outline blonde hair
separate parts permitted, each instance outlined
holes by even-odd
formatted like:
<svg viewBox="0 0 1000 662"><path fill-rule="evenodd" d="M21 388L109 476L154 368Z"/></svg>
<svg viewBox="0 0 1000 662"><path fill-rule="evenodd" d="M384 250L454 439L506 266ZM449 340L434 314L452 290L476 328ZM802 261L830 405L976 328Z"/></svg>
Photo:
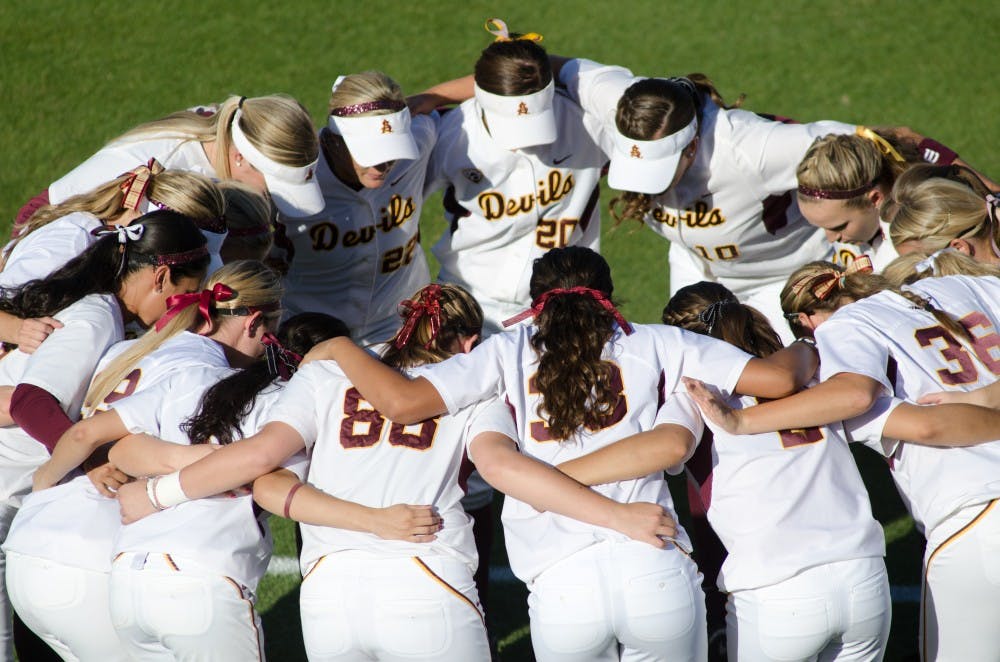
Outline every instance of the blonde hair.
<svg viewBox="0 0 1000 662"><path fill-rule="evenodd" d="M258 261L244 260L225 265L209 276L204 288L210 290L217 284L225 284L235 293L233 298L222 302L212 302L209 310L213 329L225 315L225 311L248 307L261 307L280 303L283 292L280 277L277 273ZM127 349L109 363L107 367L96 375L86 395L83 406L85 412L91 411L104 401L141 360L159 348L165 342L179 333L193 327L198 321L199 310L197 305L190 305L172 317L160 330L150 329Z"/></svg>
<svg viewBox="0 0 1000 662"><path fill-rule="evenodd" d="M985 200L965 184L937 177L927 179L924 171L914 168L900 176L880 211L882 218L891 224L889 232L892 243L897 246L907 242L916 242L921 250L930 253L947 247L954 238L974 238L986 240L996 240L997 229L993 229L986 211Z"/></svg>
<svg viewBox="0 0 1000 662"><path fill-rule="evenodd" d="M226 223L229 232L220 251L223 262L230 262L236 259L252 259L263 260L270 250L273 242L273 222L275 215L274 207L265 197L246 185L230 180L219 185L226 202Z"/></svg>
<svg viewBox="0 0 1000 662"><path fill-rule="evenodd" d="M461 286L450 284L431 284L419 290L411 298L400 305L400 314L404 322L403 326L390 342L382 355L382 361L388 365L399 368L412 367L440 362L452 355L452 345L461 338L482 334L483 314L481 307L472 295ZM440 322L438 331L434 335L430 315L420 313L420 307L429 304L440 307ZM407 332L407 320L412 314L417 316L411 332Z"/></svg>
<svg viewBox="0 0 1000 662"><path fill-rule="evenodd" d="M329 112L348 106L377 101L389 101L405 103L405 99L400 85L387 75L378 71L366 71L345 76L339 83L331 95L329 103ZM352 117L374 116L388 114L396 111L389 109L377 109L358 113L351 113Z"/></svg>
<svg viewBox="0 0 1000 662"><path fill-rule="evenodd" d="M875 142L859 135L846 135L829 135L817 138L809 148L798 166L796 174L799 186L822 191L851 191L868 186L884 185L888 189L907 166L887 156ZM852 208L866 208L872 205L867 195L871 187L853 197L842 200L845 206ZM819 199L799 192L798 197L800 203Z"/></svg>
<svg viewBox="0 0 1000 662"><path fill-rule="evenodd" d="M313 163L318 157L318 146L311 118L307 110L293 98L284 94L250 98L231 95L212 115L204 115L192 110L179 111L160 119L140 125L120 136L115 142L139 140L155 135L163 137L175 137L202 142L215 142L215 155L212 164L218 177L225 180L232 178L228 156L232 141L230 126L238 108L242 111L240 127L250 143L271 160L284 165L300 167Z"/></svg>
<svg viewBox="0 0 1000 662"><path fill-rule="evenodd" d="M190 218L200 226L205 222L214 222L221 218L225 211L225 201L217 185L209 178L199 174L178 170L164 170L158 173L150 173L145 197ZM110 224L125 211L122 206L124 194L121 187L134 175L126 173L88 192L71 197L59 204L46 205L38 209L28 220L20 234L11 242L0 259L0 271L6 265L7 259L18 242L36 230L72 213L81 212L91 214L104 224Z"/></svg>
<svg viewBox="0 0 1000 662"><path fill-rule="evenodd" d="M978 261L962 252L952 249L945 249L934 253L916 252L898 257L883 269L882 274L894 287L900 287L928 277L956 275L1000 277L1000 267ZM927 259L931 264L923 265L918 271L918 265Z"/></svg>

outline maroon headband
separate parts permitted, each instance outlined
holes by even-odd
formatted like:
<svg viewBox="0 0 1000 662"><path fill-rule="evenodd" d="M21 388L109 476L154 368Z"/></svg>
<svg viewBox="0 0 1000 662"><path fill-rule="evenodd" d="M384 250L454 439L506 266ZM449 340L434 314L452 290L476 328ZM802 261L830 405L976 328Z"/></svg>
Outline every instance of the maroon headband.
<svg viewBox="0 0 1000 662"><path fill-rule="evenodd" d="M503 327L508 327L530 317L534 317L542 312L547 304L553 297L574 294L590 297L611 313L618 324L628 336L634 330L603 292L590 288L578 286L568 289L556 288L545 292L534 300L530 308L502 322Z"/></svg>
<svg viewBox="0 0 1000 662"><path fill-rule="evenodd" d="M850 199L872 190L876 182L872 182L856 189L837 191L839 190L827 190L810 188L800 185L798 187L798 192L804 196L822 199L839 200L843 200Z"/></svg>
<svg viewBox="0 0 1000 662"><path fill-rule="evenodd" d="M165 254L156 256L156 265L159 266L165 265L170 266L188 263L200 258L209 256L209 252L206 246L202 246L191 250L182 252Z"/></svg>
<svg viewBox="0 0 1000 662"><path fill-rule="evenodd" d="M347 117L377 110L389 110L396 112L403 110L406 106L405 102L393 100L381 100L345 106L332 109L329 114L339 117Z"/></svg>

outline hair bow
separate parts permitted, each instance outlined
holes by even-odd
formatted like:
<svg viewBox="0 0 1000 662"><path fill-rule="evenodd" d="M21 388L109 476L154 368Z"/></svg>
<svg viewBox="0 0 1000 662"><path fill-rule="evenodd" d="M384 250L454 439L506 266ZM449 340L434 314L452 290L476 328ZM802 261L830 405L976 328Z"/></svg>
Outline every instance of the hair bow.
<svg viewBox="0 0 1000 662"><path fill-rule="evenodd" d="M793 294L797 294L808 287L812 294L822 301L826 299L836 288L844 286L847 276L856 273L874 271L870 256L862 255L854 260L842 273L832 268L816 274L805 276L797 281L792 287Z"/></svg>
<svg viewBox="0 0 1000 662"><path fill-rule="evenodd" d="M992 193L985 196L987 218L989 226L990 245L995 257L1000 258L1000 247L998 247L996 239L996 226L1000 221L1000 197Z"/></svg>
<svg viewBox="0 0 1000 662"><path fill-rule="evenodd" d="M174 317L193 304L198 304L198 310L201 317L206 321L211 322L211 307L213 302L220 302L232 299L236 294L231 288L221 283L217 283L210 289L205 289L200 292L172 295L166 299L167 309L163 316L156 322L155 329L158 333Z"/></svg>
<svg viewBox="0 0 1000 662"><path fill-rule="evenodd" d="M944 252L956 252L956 250L950 247L946 247L931 254L914 265L914 272L918 274L928 271L930 272L932 276L937 275L937 260Z"/></svg>
<svg viewBox="0 0 1000 662"><path fill-rule="evenodd" d="M605 294L598 290L580 286L569 288L555 288L545 292L533 301L530 308L502 322L503 327L508 327L530 317L534 317L542 313L548 302L555 297L575 294L589 297L597 302L604 308L613 315L617 323L628 336L634 331L631 326Z"/></svg>
<svg viewBox="0 0 1000 662"><path fill-rule="evenodd" d="M153 157L147 163L131 170L122 176L129 175L120 185L123 196L121 205L122 209L138 210L142 200L150 183L151 177L158 174L164 170L163 166Z"/></svg>
<svg viewBox="0 0 1000 662"><path fill-rule="evenodd" d="M98 237L102 237L111 235L115 235L119 244L125 245L130 241L137 241L141 239L144 233L145 227L142 223L125 226L117 226L110 228L103 227L92 230L91 235Z"/></svg>
<svg viewBox="0 0 1000 662"><path fill-rule="evenodd" d="M441 287L434 283L424 288L419 297L419 301L405 300L400 304L401 314L405 320L393 343L397 349L403 348L408 342L419 321L425 316L429 318L430 330L430 337L425 345L425 349L429 349L440 330L441 322L441 310L440 303Z"/></svg>
<svg viewBox="0 0 1000 662"><path fill-rule="evenodd" d="M862 126L858 126L855 134L874 143L885 157L889 158L899 163L906 163L906 159L884 138L868 127Z"/></svg>
<svg viewBox="0 0 1000 662"><path fill-rule="evenodd" d="M296 353L284 347L280 341L274 334L268 332L263 334L261 342L265 347L265 357L269 374L273 377L279 377L283 380L288 381L296 370L303 357Z"/></svg>
<svg viewBox="0 0 1000 662"><path fill-rule="evenodd" d="M542 35L533 32L524 34L515 33L511 34L506 23L502 20L498 18L492 18L487 20L484 27L488 33L495 35L495 42L503 42L519 40L529 40L537 43L543 40Z"/></svg>
<svg viewBox="0 0 1000 662"><path fill-rule="evenodd" d="M722 309L728 304L734 304L739 302L735 299L729 298L713 302L699 314L699 320L706 325L709 335L713 332L715 324L719 321L722 313Z"/></svg>

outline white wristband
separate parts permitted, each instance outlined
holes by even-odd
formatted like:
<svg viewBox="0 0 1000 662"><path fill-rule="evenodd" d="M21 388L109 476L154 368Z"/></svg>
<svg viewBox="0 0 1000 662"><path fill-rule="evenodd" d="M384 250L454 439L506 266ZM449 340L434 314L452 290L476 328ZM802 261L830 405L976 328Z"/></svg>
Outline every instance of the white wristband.
<svg viewBox="0 0 1000 662"><path fill-rule="evenodd" d="M154 495L153 504L161 508L168 508L190 500L184 493L180 483L180 471L178 471L159 477L153 484L152 490Z"/></svg>

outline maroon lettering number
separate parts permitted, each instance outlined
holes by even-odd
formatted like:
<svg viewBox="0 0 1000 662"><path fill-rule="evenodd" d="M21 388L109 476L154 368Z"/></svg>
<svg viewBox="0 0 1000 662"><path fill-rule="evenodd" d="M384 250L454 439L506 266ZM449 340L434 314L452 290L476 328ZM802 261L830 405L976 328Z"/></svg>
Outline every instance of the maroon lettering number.
<svg viewBox="0 0 1000 662"><path fill-rule="evenodd" d="M141 370L137 368L127 374L115 389L104 398L103 404L109 405L122 399L132 394L136 389L141 376Z"/></svg>
<svg viewBox="0 0 1000 662"><path fill-rule="evenodd" d="M1000 357L993 351L1000 349L1000 335L997 334L993 325L986 315L977 311L967 315L959 321L967 329L974 340L972 345L974 352L981 362L995 375L1000 375ZM982 335L977 335L977 328L983 331Z"/></svg>
<svg viewBox="0 0 1000 662"><path fill-rule="evenodd" d="M417 425L406 426L396 423L391 424L388 441L391 445L404 447L417 450L426 450L431 447L438 427L437 419L429 419ZM407 432L406 428L418 428L417 432Z"/></svg>
<svg viewBox="0 0 1000 662"><path fill-rule="evenodd" d="M811 427L810 428L789 430L782 430L778 432L783 448L789 448L817 443L824 439L824 433L819 427Z"/></svg>
<svg viewBox="0 0 1000 662"><path fill-rule="evenodd" d="M598 430L605 429L618 423L624 418L628 411L627 399L624 391L624 387L620 369L617 365L611 363L611 386L619 395L617 402L611 413L602 420ZM546 423L541 420L534 420L529 425L529 429L532 439L539 442L555 441ZM537 387L536 375L532 375L529 379L528 384L529 394L536 395L541 394Z"/></svg>
<svg viewBox="0 0 1000 662"><path fill-rule="evenodd" d="M960 385L976 381L978 377L978 372L970 355L947 329L940 325L916 330L914 336L920 346L937 350L948 364L952 364L953 369L942 368L935 371L944 385Z"/></svg>
<svg viewBox="0 0 1000 662"><path fill-rule="evenodd" d="M345 394L343 409L345 415L341 423L340 438L341 446L347 449L373 447L379 442L387 420L365 400L357 389L351 387ZM395 447L402 447L417 450L427 450L432 446L438 426L438 418L432 418L418 424L405 426L397 423L391 423L388 435L388 443Z"/></svg>

